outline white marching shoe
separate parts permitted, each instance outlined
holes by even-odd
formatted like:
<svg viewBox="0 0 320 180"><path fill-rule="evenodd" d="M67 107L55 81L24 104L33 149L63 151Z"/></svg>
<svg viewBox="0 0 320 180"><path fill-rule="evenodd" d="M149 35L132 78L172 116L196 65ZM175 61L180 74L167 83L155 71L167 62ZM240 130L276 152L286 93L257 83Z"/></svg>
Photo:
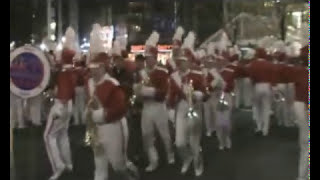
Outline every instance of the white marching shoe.
<svg viewBox="0 0 320 180"><path fill-rule="evenodd" d="M66 165L66 170L70 172L74 171L73 170L73 165L71 163L70 165Z"/></svg>
<svg viewBox="0 0 320 180"><path fill-rule="evenodd" d="M156 164L150 164L146 167L145 171L147 172L151 172L155 170L155 168L156 170L158 166L157 162Z"/></svg>
<svg viewBox="0 0 320 180"><path fill-rule="evenodd" d="M189 160L185 160L185 162L184 162L182 167L181 170L181 174L185 174L188 170L192 162L192 158L187 159Z"/></svg>
<svg viewBox="0 0 320 180"><path fill-rule="evenodd" d="M219 150L224 150L224 147L221 145L219 145Z"/></svg>
<svg viewBox="0 0 320 180"><path fill-rule="evenodd" d="M48 179L51 180L56 180L62 175L65 170L65 166L64 168L61 168L57 169L57 171Z"/></svg>
<svg viewBox="0 0 320 180"><path fill-rule="evenodd" d="M199 165L201 166L199 168L195 168L195 176L198 177L202 175L204 170L203 165Z"/></svg>

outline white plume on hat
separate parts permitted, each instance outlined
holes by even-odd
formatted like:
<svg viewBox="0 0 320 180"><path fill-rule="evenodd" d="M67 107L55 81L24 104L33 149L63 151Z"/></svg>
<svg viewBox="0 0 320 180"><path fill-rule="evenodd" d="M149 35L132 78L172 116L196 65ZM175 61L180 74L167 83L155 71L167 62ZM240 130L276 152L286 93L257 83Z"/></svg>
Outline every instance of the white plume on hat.
<svg viewBox="0 0 320 180"><path fill-rule="evenodd" d="M117 40L116 39L113 43L112 52L113 55L116 55L121 56L121 49L120 42Z"/></svg>
<svg viewBox="0 0 320 180"><path fill-rule="evenodd" d="M286 47L286 55L289 57L298 57L300 54L300 49L302 46L300 43L295 41L296 42L292 42L289 46Z"/></svg>
<svg viewBox="0 0 320 180"><path fill-rule="evenodd" d="M182 39L182 37L185 31L184 30L180 25L176 30L174 36L173 35L173 40L177 40L181 41Z"/></svg>
<svg viewBox="0 0 320 180"><path fill-rule="evenodd" d="M227 46L230 45L230 41L229 41L228 37L225 32L223 32L220 40L218 41L216 46L217 48L220 52L225 51L227 50Z"/></svg>
<svg viewBox="0 0 320 180"><path fill-rule="evenodd" d="M195 40L196 39L195 37L195 33L192 31L190 31L187 36L184 40L184 41L181 47L183 49L188 49L192 51L193 53Z"/></svg>
<svg viewBox="0 0 320 180"><path fill-rule="evenodd" d="M74 29L72 27L68 27L65 33L65 42L63 44L63 48L66 48L72 50L76 50L76 37Z"/></svg>
<svg viewBox="0 0 320 180"><path fill-rule="evenodd" d="M272 46L272 48L274 51L285 52L286 52L286 48L285 43L281 40L277 40L279 41L274 42Z"/></svg>
<svg viewBox="0 0 320 180"><path fill-rule="evenodd" d="M159 40L160 35L159 34L158 32L154 31L152 33L147 40L145 44L147 46L149 46L156 47Z"/></svg>
<svg viewBox="0 0 320 180"><path fill-rule="evenodd" d="M216 46L214 42L210 42L207 47L207 54L210 55L215 56L216 55L215 52L215 48Z"/></svg>
<svg viewBox="0 0 320 180"><path fill-rule="evenodd" d="M195 57L199 59L200 59L206 56L206 53L204 49L199 49L201 50L197 50L195 53Z"/></svg>
<svg viewBox="0 0 320 180"><path fill-rule="evenodd" d="M93 29L90 34L90 53L92 54L96 54L101 52L105 52L106 50L103 44L104 44L103 40L102 39L102 32L101 34L102 29L100 25L98 24L94 24L93 27Z"/></svg>

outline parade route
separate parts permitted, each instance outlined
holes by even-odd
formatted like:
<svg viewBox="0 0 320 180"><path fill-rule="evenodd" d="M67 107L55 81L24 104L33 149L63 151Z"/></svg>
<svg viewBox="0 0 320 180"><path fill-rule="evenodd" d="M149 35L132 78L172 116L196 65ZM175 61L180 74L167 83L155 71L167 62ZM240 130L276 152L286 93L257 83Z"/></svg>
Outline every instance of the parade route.
<svg viewBox="0 0 320 180"><path fill-rule="evenodd" d="M299 150L298 141L298 132L296 128L288 128L278 127L273 123L270 131L270 135L266 137L258 136L254 135L253 127L254 125L251 116L251 112L235 110L233 117L232 149L228 151L218 151L217 138L213 136L209 138L204 136L202 146L204 157L205 170L203 175L197 179L193 175L193 170L192 166L186 176L180 175L181 162L176 155L176 165L170 166L166 165L164 158L163 147L160 147L160 167L154 172L141 174L141 180L177 180L181 179L186 180L192 179L207 180L293 180L297 177L298 167L298 154ZM51 174L51 168L47 157L43 140L43 136L44 126L25 129L15 130L15 140L14 144L15 150L16 180L47 180ZM70 140L72 152L72 157L74 165L74 172L65 174L59 179L64 180L92 180L94 168L93 156L89 148L82 147L85 126L71 126L69 130ZM138 162L140 173L144 169L143 162ZM110 179L115 180L119 180L111 172Z"/></svg>

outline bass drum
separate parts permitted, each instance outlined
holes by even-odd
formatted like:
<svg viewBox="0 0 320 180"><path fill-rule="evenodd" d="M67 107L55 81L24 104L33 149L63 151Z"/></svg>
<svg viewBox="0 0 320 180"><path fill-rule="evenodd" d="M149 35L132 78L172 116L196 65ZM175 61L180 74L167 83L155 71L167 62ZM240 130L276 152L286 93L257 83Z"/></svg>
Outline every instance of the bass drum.
<svg viewBox="0 0 320 180"><path fill-rule="evenodd" d="M10 89L12 93L18 96L23 99L28 99L40 95L47 87L49 83L51 76L51 71L50 64L48 60L46 55L39 49L30 45L26 45L13 50L10 54Z"/></svg>

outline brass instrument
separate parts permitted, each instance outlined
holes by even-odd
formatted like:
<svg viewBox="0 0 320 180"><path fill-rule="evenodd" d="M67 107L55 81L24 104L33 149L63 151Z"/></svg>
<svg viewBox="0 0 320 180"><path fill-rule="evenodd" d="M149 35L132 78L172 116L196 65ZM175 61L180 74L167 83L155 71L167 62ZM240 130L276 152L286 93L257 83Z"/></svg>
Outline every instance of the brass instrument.
<svg viewBox="0 0 320 180"><path fill-rule="evenodd" d="M225 93L222 91L219 97L219 99L217 105L217 110L222 111L228 110L230 107L230 105L228 101L226 100Z"/></svg>
<svg viewBox="0 0 320 180"><path fill-rule="evenodd" d="M97 144L97 128L92 118L92 110L89 109L90 105L94 102L95 99L93 95L88 102L87 107L86 124L86 130L84 142L85 146L92 146L90 147L95 148Z"/></svg>
<svg viewBox="0 0 320 180"><path fill-rule="evenodd" d="M137 92L141 92L140 91L143 85L144 86L149 86L150 84L150 80L149 76L147 76L141 81L143 82L139 83L137 89L133 91L135 92L133 94L130 98L130 103L132 106L136 104L136 101L138 96Z"/></svg>
<svg viewBox="0 0 320 180"><path fill-rule="evenodd" d="M199 117L198 113L194 110L193 93L194 93L193 80L190 80L188 85L187 86L187 99L189 107L188 111L186 115L187 118L192 120L198 118L199 118Z"/></svg>

